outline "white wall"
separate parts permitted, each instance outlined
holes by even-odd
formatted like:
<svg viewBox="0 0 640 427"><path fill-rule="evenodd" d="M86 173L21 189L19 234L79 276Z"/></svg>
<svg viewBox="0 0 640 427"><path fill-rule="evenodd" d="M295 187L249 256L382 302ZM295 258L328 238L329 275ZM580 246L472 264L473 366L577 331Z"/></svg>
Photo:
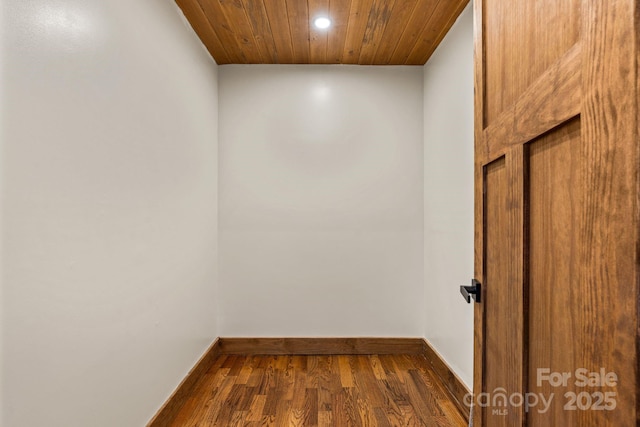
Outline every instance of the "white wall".
<svg viewBox="0 0 640 427"><path fill-rule="evenodd" d="M422 67L292 66L224 66L219 69L220 103L220 336L422 336L424 320L423 293L423 254Z"/></svg>
<svg viewBox="0 0 640 427"><path fill-rule="evenodd" d="M3 112L2 143L3 251L2 292L4 414L0 423L4 427L59 427L140 426L146 423L216 336L217 95L216 66L171 0L4 0L3 5Z"/></svg>
<svg viewBox="0 0 640 427"><path fill-rule="evenodd" d="M425 169L424 186L425 240L424 255L425 265L426 337L445 360L466 384L471 388L473 375L473 306L466 304L459 293L459 285L468 284L473 276L473 40L472 5L469 4L424 68L424 163Z"/></svg>

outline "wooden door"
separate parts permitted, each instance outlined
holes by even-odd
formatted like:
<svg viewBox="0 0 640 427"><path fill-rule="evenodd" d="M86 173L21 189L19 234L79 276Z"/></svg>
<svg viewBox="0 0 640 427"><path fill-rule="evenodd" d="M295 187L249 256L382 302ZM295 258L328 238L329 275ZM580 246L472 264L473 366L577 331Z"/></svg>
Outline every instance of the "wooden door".
<svg viewBox="0 0 640 427"><path fill-rule="evenodd" d="M474 426L616 426L636 426L638 393L638 159L638 4L637 0L475 0L475 227L475 273L482 286L482 297L475 310ZM607 373L597 385L594 376Z"/></svg>

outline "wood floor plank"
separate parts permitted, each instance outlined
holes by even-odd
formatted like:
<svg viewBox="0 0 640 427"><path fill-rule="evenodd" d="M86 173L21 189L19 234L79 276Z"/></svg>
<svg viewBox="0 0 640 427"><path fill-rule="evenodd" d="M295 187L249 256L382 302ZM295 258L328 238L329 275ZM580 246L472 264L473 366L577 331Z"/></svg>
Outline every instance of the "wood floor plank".
<svg viewBox="0 0 640 427"><path fill-rule="evenodd" d="M466 424L466 421L460 413L457 407L454 403L447 399L445 400L438 400L438 405L442 411L446 419L456 423L462 425Z"/></svg>
<svg viewBox="0 0 640 427"><path fill-rule="evenodd" d="M263 415L275 416L278 402L283 399L283 385L284 383L281 377L285 374L281 371L275 371L273 375L276 380L276 386L272 389L267 390L266 393L268 393L263 410Z"/></svg>
<svg viewBox="0 0 640 427"><path fill-rule="evenodd" d="M334 425L333 422L332 412L330 411L319 411L318 414L318 426L321 427L330 427Z"/></svg>
<svg viewBox="0 0 640 427"><path fill-rule="evenodd" d="M282 399L278 402L276 411L275 420L275 425L280 426L280 425L284 426L289 424L289 415L291 412L291 401Z"/></svg>
<svg viewBox="0 0 640 427"><path fill-rule="evenodd" d="M197 423L193 425L198 425L198 420L206 420L205 423L213 424L217 418L223 406L216 403L218 402L226 400L233 388L235 381L234 377L227 376L220 388L216 390L215 394L209 398L202 409L204 411L193 415L195 415L192 419Z"/></svg>
<svg viewBox="0 0 640 427"><path fill-rule="evenodd" d="M439 409L433 400L433 396L429 393L423 396L424 387L422 387L424 383L415 381L414 376L409 372L403 373L409 396L409 401L416 414L422 423L426 425L434 425L435 423L434 416L441 415Z"/></svg>
<svg viewBox="0 0 640 427"><path fill-rule="evenodd" d="M384 409L379 407L377 407L374 411L376 421L378 426L381 427L392 427L392 425L389 420Z"/></svg>
<svg viewBox="0 0 640 427"><path fill-rule="evenodd" d="M258 426L262 427L269 426L275 426L275 415L263 415L260 422L258 423L256 427Z"/></svg>
<svg viewBox="0 0 640 427"><path fill-rule="evenodd" d="M254 395L252 401L250 408L246 417L246 421L260 421L262 418L263 411L266 401L267 395Z"/></svg>
<svg viewBox="0 0 640 427"><path fill-rule="evenodd" d="M229 374L231 376L238 376L246 362L247 358L246 356L237 356L232 364L231 363Z"/></svg>
<svg viewBox="0 0 640 427"><path fill-rule="evenodd" d="M305 393L307 381L307 365L306 361L307 357L303 356L292 356L292 363L294 370L294 380L292 400L292 409L295 411L301 411L304 409Z"/></svg>
<svg viewBox="0 0 640 427"><path fill-rule="evenodd" d="M246 382L247 387L260 388L263 382L263 380L266 384L265 388L268 388L269 385L268 380L264 380L264 379L265 375L265 368L261 367L255 367L251 372ZM260 390L263 391L267 390Z"/></svg>
<svg viewBox="0 0 640 427"><path fill-rule="evenodd" d="M383 406L385 400L382 392L380 388L380 385L376 379L368 356L359 355L357 356L353 356L357 361L357 366L355 370L354 376L357 388L361 390L366 391L368 400L370 401L372 406L377 407Z"/></svg>
<svg viewBox="0 0 640 427"><path fill-rule="evenodd" d="M315 355L307 356L307 363L306 367L307 371L307 381L306 388L316 388L317 390L320 372L319 365L319 360L320 356Z"/></svg>
<svg viewBox="0 0 640 427"><path fill-rule="evenodd" d="M348 391L352 396L357 409L357 413L363 426L377 426L378 424L377 420L375 416L375 408L381 406L374 406L368 396L363 396L359 388L353 388Z"/></svg>
<svg viewBox="0 0 640 427"><path fill-rule="evenodd" d="M318 426L318 392L317 388L308 388L305 390L304 409L304 426Z"/></svg>
<svg viewBox="0 0 640 427"><path fill-rule="evenodd" d="M231 368L241 356L235 355L227 355L220 366L223 368Z"/></svg>
<svg viewBox="0 0 640 427"><path fill-rule="evenodd" d="M338 423L340 425L359 427L363 425L360 417L356 403L351 392L352 388L343 388L341 392L338 395L338 405L335 410L333 415L337 415L337 420L343 421Z"/></svg>
<svg viewBox="0 0 640 427"><path fill-rule="evenodd" d="M353 357L349 356L344 356L340 355L342 356L338 356L339 369L340 373L340 378L342 387L353 387L353 379L352 372L351 361Z"/></svg>
<svg viewBox="0 0 640 427"><path fill-rule="evenodd" d="M290 402L293 398L294 389L296 374L294 365L293 356L290 357L288 357L288 363L285 369L284 374L282 378L283 381L282 388L284 391L282 398Z"/></svg>
<svg viewBox="0 0 640 427"><path fill-rule="evenodd" d="M319 412L326 412L330 414L332 409L332 395L341 387L337 365L337 358L334 356L320 356L318 360L318 382L317 386L318 394L318 408ZM323 422L319 416L319 425Z"/></svg>
<svg viewBox="0 0 640 427"><path fill-rule="evenodd" d="M466 423L426 359L413 355L323 355L317 356L289 355L268 356L222 355L202 377L173 422L173 427L236 426L301 426L305 427L328 426L381 426L420 426L464 427Z"/></svg>
<svg viewBox="0 0 640 427"><path fill-rule="evenodd" d="M227 425L231 427L243 427L245 422L245 420L247 413L246 411L234 411L231 419L227 424L223 424L223 425Z"/></svg>
<svg viewBox="0 0 640 427"><path fill-rule="evenodd" d="M226 399L226 403L227 404L223 405L216 418L215 421L218 425L229 425L232 421L236 407L240 407L244 399L244 386L242 385L234 384L231 389L230 393ZM213 418L212 416L208 418L211 420Z"/></svg>
<svg viewBox="0 0 640 427"><path fill-rule="evenodd" d="M386 373L384 369L381 365L381 362L378 356L379 355L372 355L370 356L369 356L372 368L375 376L377 380L382 380L386 378Z"/></svg>
<svg viewBox="0 0 640 427"><path fill-rule="evenodd" d="M230 370L229 368L220 368L213 373L208 373L204 380L200 386L201 387L207 387L214 390L220 387L225 379L228 375Z"/></svg>
<svg viewBox="0 0 640 427"><path fill-rule="evenodd" d="M201 400L197 398L199 397L195 395L189 398L184 405L174 420L174 425L178 425L187 426L193 414L195 414Z"/></svg>
<svg viewBox="0 0 640 427"><path fill-rule="evenodd" d="M247 358L245 361L244 365L241 367L240 372L238 375L238 378L236 382L238 384L242 384L246 385L252 372L254 368L251 363L252 359L253 358Z"/></svg>

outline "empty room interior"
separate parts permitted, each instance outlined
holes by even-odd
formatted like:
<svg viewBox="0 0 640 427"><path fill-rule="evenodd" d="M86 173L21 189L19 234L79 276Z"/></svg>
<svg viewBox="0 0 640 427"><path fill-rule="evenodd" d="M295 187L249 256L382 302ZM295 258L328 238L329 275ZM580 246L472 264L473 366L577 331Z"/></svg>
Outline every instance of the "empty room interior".
<svg viewBox="0 0 640 427"><path fill-rule="evenodd" d="M148 0L0 0L0 119L0 427L261 426L638 426L640 168L639 164L640 8L636 0Z"/></svg>

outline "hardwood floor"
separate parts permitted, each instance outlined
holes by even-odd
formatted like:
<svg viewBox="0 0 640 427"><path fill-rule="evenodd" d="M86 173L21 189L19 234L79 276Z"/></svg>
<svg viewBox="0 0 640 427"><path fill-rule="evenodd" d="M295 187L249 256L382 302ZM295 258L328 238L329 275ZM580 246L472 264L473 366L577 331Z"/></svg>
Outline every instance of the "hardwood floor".
<svg viewBox="0 0 640 427"><path fill-rule="evenodd" d="M176 417L172 426L361 426L466 426L465 422L423 356L417 355L255 356L221 355L199 383Z"/></svg>

